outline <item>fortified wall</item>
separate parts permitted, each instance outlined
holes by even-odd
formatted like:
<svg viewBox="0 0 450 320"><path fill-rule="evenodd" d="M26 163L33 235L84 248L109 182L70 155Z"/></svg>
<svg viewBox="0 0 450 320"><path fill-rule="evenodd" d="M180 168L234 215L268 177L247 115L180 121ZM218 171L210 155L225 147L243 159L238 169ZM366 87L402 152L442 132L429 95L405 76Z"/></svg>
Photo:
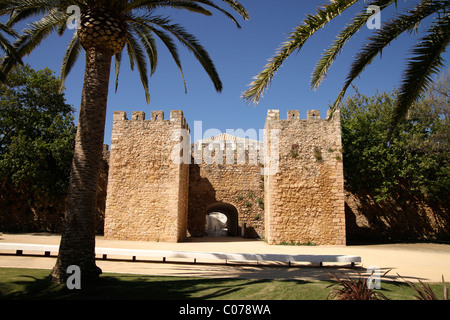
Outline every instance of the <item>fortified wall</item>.
<svg viewBox="0 0 450 320"><path fill-rule="evenodd" d="M104 231L106 239L182 242L187 236L210 235L209 217L218 212L224 215L226 222L225 229L228 235L265 238L270 244L289 243L345 244L345 224L341 133L339 113L335 114L331 120L321 119L318 110L308 110L307 119L302 120L298 111L289 111L286 119L280 119L278 110L268 110L264 133L264 142L251 139L234 137L224 134L191 144L189 128L181 111L171 111L170 118L166 120L162 111L152 111L150 120L145 120L144 112L133 112L129 121L125 112L114 112Z"/></svg>

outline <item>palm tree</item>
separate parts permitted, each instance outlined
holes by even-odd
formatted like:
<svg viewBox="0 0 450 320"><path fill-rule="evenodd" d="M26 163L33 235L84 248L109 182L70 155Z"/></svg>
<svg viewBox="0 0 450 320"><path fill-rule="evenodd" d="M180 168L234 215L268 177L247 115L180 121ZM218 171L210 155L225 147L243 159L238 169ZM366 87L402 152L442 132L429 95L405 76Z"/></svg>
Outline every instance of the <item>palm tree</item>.
<svg viewBox="0 0 450 320"><path fill-rule="evenodd" d="M392 119L391 132L400 119L404 117L412 104L428 86L432 79L432 75L437 73L443 65L442 55L449 43L450 33L449 1L427 0L421 0L418 4L384 24L370 37L356 56L352 64L346 81L332 106L332 110L337 109L347 90L352 83L384 48L403 33L417 31L419 23L431 16L432 21L417 45L413 49L413 56L407 60L407 66L404 73L395 110ZM252 100L257 104L280 66L295 51L299 51L312 35L344 11L362 1L354 0L335 0L328 4L320 7L315 15L308 15L306 19L290 33L289 37L250 84L250 88L243 93L242 98L248 102ZM397 0L377 0L367 4L363 11L359 12L352 20L337 36L334 42L324 53L314 69L311 81L311 88L317 88L326 76L328 70L348 40L362 28L374 13L369 10L369 6L378 6L381 12L393 4L397 4Z"/></svg>
<svg viewBox="0 0 450 320"><path fill-rule="evenodd" d="M42 18L23 31L23 35L13 44L21 57L28 54L46 37L52 32L62 35L67 27L66 22L73 12L67 13L67 8L71 5L79 6L81 12L80 27L75 33L66 50L61 67L61 79L64 80L70 71L83 48L85 52L85 75L79 114L79 119L72 165L64 227L57 262L51 273L52 280L62 283L67 279L66 269L73 264L80 268L82 280L96 279L101 272L95 263L95 240L94 219L96 204L96 190L103 143L109 81L112 58L115 57L116 88L122 54L125 49L129 56L131 66L138 69L147 101L149 101L147 69L147 57L150 64L150 73L154 72L157 62L156 38L160 39L169 51L183 76L182 70L174 38L191 51L210 77L216 90L220 93L222 85L211 58L195 37L187 32L182 26L172 23L170 19L156 15L156 10L164 7L185 10L205 15L213 15L207 8L216 9L223 13L240 27L235 18L228 12L209 0L36 0L5 0L0 7L0 14L11 14L7 25L12 25L33 15L43 14ZM241 4L234 0L221 0L244 18L248 20L248 13ZM0 69L6 72L14 66L14 61L6 56Z"/></svg>

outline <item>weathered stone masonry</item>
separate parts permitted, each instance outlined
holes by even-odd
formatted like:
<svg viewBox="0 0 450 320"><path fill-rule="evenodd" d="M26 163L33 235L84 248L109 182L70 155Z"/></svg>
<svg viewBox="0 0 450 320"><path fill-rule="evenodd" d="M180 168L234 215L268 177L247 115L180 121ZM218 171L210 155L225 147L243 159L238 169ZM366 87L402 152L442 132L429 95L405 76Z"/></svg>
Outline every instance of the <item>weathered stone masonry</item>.
<svg viewBox="0 0 450 320"><path fill-rule="evenodd" d="M298 111L289 111L286 120L279 119L279 110L269 110L266 122L264 148L258 141L221 136L207 141L201 141L179 151L180 142L189 143L189 136L179 137L171 135L181 129L190 134L182 111L171 111L170 120L165 120L162 111L152 111L150 120L145 120L144 112L133 112L131 121L127 119L125 112L114 112L105 221L105 237L111 239L159 241L182 241L188 236L201 236L205 234L205 222L207 214L214 211L222 211L231 222L228 226L229 234L264 238L270 243L292 243L345 244L344 194L340 123L339 114L335 115L332 120L320 119L320 112L313 110L308 111L307 119L301 120ZM245 157L243 162L238 162L239 144L243 145ZM173 154L181 155L186 163L173 162ZM215 159L213 163L205 161L205 154ZM232 153L235 161L225 158Z"/></svg>
<svg viewBox="0 0 450 320"><path fill-rule="evenodd" d="M181 111L171 111L170 120L165 120L162 112L151 112L151 119L146 121L144 112L133 112L131 120L127 120L125 112L114 112L113 119L113 129L111 143L109 177L107 192L104 233L106 238L113 239L166 241L171 242L182 241L186 236L188 193L188 165L183 163L177 164L170 160L173 149L178 142L172 140L172 130L187 129L187 125Z"/></svg>
<svg viewBox="0 0 450 320"><path fill-rule="evenodd" d="M189 198L188 231L191 236L202 236L205 231L205 222L206 214L215 210L224 212L231 223L227 231L231 235L243 235L247 237L264 237L264 178L261 165L262 153L262 143L249 139L241 139L223 134L214 138L196 142L193 146L192 157L189 174Z"/></svg>
<svg viewBox="0 0 450 320"><path fill-rule="evenodd" d="M344 180L343 173L341 132L339 111L335 113L331 120L325 119L320 119L320 112L316 110L308 110L306 121L301 119L298 111L288 111L287 119L280 120L278 110L269 110L265 125L266 135L266 169L272 173L265 176L265 237L269 243L307 243L341 245L346 243L345 230ZM272 148L275 138L278 148Z"/></svg>

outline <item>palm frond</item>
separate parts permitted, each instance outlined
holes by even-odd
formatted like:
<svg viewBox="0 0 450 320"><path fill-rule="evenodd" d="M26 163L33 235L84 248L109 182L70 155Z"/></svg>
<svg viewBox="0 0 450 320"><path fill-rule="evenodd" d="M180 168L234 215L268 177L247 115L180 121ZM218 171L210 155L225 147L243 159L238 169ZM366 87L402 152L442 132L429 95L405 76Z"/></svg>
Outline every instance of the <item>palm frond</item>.
<svg viewBox="0 0 450 320"><path fill-rule="evenodd" d="M236 24L238 28L242 28L238 22L234 17L234 16L211 1L209 0L174 0L170 1L164 0L155 0L151 1L147 0L134 0L122 9L122 12L128 12L132 10L142 8L146 8L149 12L159 7L168 7L176 9L184 9L193 12L200 13L206 15L212 15L211 12L200 5L201 4L211 7L221 12ZM222 0L227 4L246 20L250 19L249 18L249 14L241 4L236 1Z"/></svg>
<svg viewBox="0 0 450 320"><path fill-rule="evenodd" d="M120 69L122 56L122 52L118 52L114 57L115 61L115 77L116 75L115 82L115 92L117 93L119 78Z"/></svg>
<svg viewBox="0 0 450 320"><path fill-rule="evenodd" d="M69 44L65 52L62 63L61 70L60 74L61 84L60 90L62 91L64 87L64 83L67 76L70 72L76 61L82 48L82 47L79 41L78 42L78 37L76 32L74 32L74 35L69 43Z"/></svg>
<svg viewBox="0 0 450 320"><path fill-rule="evenodd" d="M185 91L186 94L187 92L187 88L185 79L180 59L176 45L168 34L152 26L146 25L146 27L150 30L161 40L168 50L172 57L180 72L182 79Z"/></svg>
<svg viewBox="0 0 450 320"><path fill-rule="evenodd" d="M250 18L249 14L245 8L237 1L233 0L221 0L226 3L232 8L240 15L246 20L247 20Z"/></svg>
<svg viewBox="0 0 450 320"><path fill-rule="evenodd" d="M383 25L381 29L377 30L374 36L370 37L367 44L363 48L357 55L351 67L345 83L332 106L332 110L334 110L338 107L350 85L373 60L378 54L381 54L382 50L394 40L403 33L408 31L415 27L420 21L446 7L447 1L421 1L410 13L397 15L398 17Z"/></svg>
<svg viewBox="0 0 450 320"><path fill-rule="evenodd" d="M158 60L158 55L157 51L156 42L150 30L144 25L130 21L133 26L134 30L138 36L146 51L149 59L150 65L150 70L151 76L155 72Z"/></svg>
<svg viewBox="0 0 450 320"><path fill-rule="evenodd" d="M144 52L139 42L135 38L131 32L127 32L126 35L127 42L126 46L130 59L130 64L134 69L134 64L136 64L139 74L145 93L147 103L149 103L150 99L148 83L148 77L147 73L148 73L147 65Z"/></svg>
<svg viewBox="0 0 450 320"><path fill-rule="evenodd" d="M21 59L21 58L16 51L16 50L7 38L5 37L0 33L0 48L4 51L6 55L8 55L14 59L18 62L22 64L23 63ZM1 31L13 37L18 37L18 34L12 29L3 24L0 23L0 31Z"/></svg>
<svg viewBox="0 0 450 320"><path fill-rule="evenodd" d="M18 33L13 29L9 27L4 24L0 23L0 31L5 33L13 37L18 37Z"/></svg>
<svg viewBox="0 0 450 320"><path fill-rule="evenodd" d="M197 2L210 6L219 11L229 18L229 19L233 21L240 30L241 26L235 18L230 13L216 5L212 2L208 0L198 0L195 2ZM239 4L235 1L223 1L231 5L233 9L237 11L245 20L249 19L249 16L247 11Z"/></svg>
<svg viewBox="0 0 450 320"><path fill-rule="evenodd" d="M274 57L271 58L260 73L254 77L254 81L249 84L250 88L242 94L242 98L248 102L252 100L257 104L279 68L286 59L296 50L300 50L307 40L316 32L341 13L357 2L357 0L337 0L332 3L324 6L319 9L315 15L308 15L301 25L297 26L287 39L277 51Z"/></svg>
<svg viewBox="0 0 450 320"><path fill-rule="evenodd" d="M13 25L34 15L44 14L44 17L30 25L13 45L17 50L20 57L27 55L37 46L53 31L62 36L66 28L66 21L70 14L66 12L67 7L74 4L84 8L94 5L106 8L115 14L121 15L128 27L126 49L129 55L131 68L137 67L146 95L147 103L149 99L147 70L149 62L151 76L155 71L158 59L155 37L159 38L168 49L180 71L184 86L187 92L186 84L177 48L174 41L175 38L190 51L196 57L211 79L217 92L222 90L222 85L216 69L209 55L196 38L179 25L172 24L170 20L153 16L154 10L161 7L186 10L206 15L212 15L210 8L219 11L241 27L231 13L217 5L211 0L88 0L10 0L0 3L0 14L11 14L8 24ZM61 70L62 85L76 60L81 49L81 44L75 34L66 50ZM227 5L245 19L249 19L249 14L239 2L234 0L221 0ZM0 66L0 72L5 72L11 69L15 62L10 58L3 60ZM122 53L115 54L116 90L117 89Z"/></svg>
<svg viewBox="0 0 450 320"><path fill-rule="evenodd" d="M147 11L152 11L160 7L167 7L175 9L184 10L209 16L213 15L210 11L195 3L191 1L156 1L140 0L136 0L138 1L133 1L126 6L124 6L121 10L122 13L129 12L132 10L141 9L143 8L149 10Z"/></svg>
<svg viewBox="0 0 450 320"><path fill-rule="evenodd" d="M372 13L368 13L366 7L362 12L356 16L353 20L345 29L340 32L330 48L325 51L314 69L311 81L311 87L315 89L317 88L326 76L329 69L344 46L351 37L357 33L360 29L366 25L368 19L371 17ZM379 7L381 12L383 10L392 4L397 2L399 0L380 0L371 2L367 7L374 5Z"/></svg>
<svg viewBox="0 0 450 320"><path fill-rule="evenodd" d="M36 22L30 24L30 28L23 29L23 35L18 38L14 43L13 46L20 57L30 54L51 32L55 30L60 23L67 20L67 14L56 9L53 9L44 16L43 18ZM14 66L18 61L12 57L7 55L0 65L0 72L7 74Z"/></svg>
<svg viewBox="0 0 450 320"><path fill-rule="evenodd" d="M192 53L200 63L210 78L214 85L216 91L221 92L222 88L222 83L212 60L207 52L194 36L189 33L182 27L176 24L172 24L169 19L156 16L152 17L142 17L138 20L141 24L145 23L164 43L170 51L180 70L182 73L181 65L179 62L178 54L175 46L173 42L167 34L160 31L164 30L173 36ZM158 30L159 28L163 30ZM184 75L183 80L184 82Z"/></svg>
<svg viewBox="0 0 450 320"><path fill-rule="evenodd" d="M7 23L8 26L11 26L23 20L35 15L39 15L46 14L51 11L57 9L62 12L65 12L68 6L75 5L82 6L83 2L82 0L60 0L58 1L54 0L22 0L18 1L8 1L8 5L3 8L0 7L0 15L6 14L10 14L10 17Z"/></svg>
<svg viewBox="0 0 450 320"><path fill-rule="evenodd" d="M422 38L419 44L413 50L413 56L408 61L407 68L404 74L401 87L399 89L399 93L387 139L389 139L392 132L397 124L406 114L413 102L417 100L421 93L425 91L432 81L432 76L439 73L439 68L443 66L443 60L442 55L445 51L450 41L450 15L436 18L432 26L427 30L427 34Z"/></svg>
<svg viewBox="0 0 450 320"><path fill-rule="evenodd" d="M15 44L22 56L30 54L33 49L37 46L53 31L63 22L67 21L68 15L64 12L62 12L56 9L53 9L44 16L43 18L36 22L30 24L30 28L23 29L23 34Z"/></svg>
<svg viewBox="0 0 450 320"><path fill-rule="evenodd" d="M219 76L215 66L207 51L204 48L193 35L184 30L185 29L176 24L167 24L158 26L169 32L179 40L196 58L200 63L210 78L217 92L221 92L223 87L222 83Z"/></svg>

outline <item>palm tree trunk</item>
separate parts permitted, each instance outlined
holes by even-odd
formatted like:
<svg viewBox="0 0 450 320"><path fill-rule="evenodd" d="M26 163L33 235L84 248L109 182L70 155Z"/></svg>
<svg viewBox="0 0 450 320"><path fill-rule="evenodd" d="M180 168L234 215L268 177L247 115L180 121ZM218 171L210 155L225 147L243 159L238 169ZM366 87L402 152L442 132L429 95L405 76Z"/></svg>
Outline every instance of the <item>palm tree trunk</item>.
<svg viewBox="0 0 450 320"><path fill-rule="evenodd" d="M96 196L99 173L99 167L102 155L108 91L111 61L111 53L95 48L86 50L86 59L84 83L79 115L79 122L76 136L74 156L72 162L70 182L65 214L64 229L62 234L58 257L57 261L51 273L52 280L63 284L69 275L66 269L71 265L79 266L81 273L81 281L97 279L102 270L95 265L95 230Z"/></svg>

